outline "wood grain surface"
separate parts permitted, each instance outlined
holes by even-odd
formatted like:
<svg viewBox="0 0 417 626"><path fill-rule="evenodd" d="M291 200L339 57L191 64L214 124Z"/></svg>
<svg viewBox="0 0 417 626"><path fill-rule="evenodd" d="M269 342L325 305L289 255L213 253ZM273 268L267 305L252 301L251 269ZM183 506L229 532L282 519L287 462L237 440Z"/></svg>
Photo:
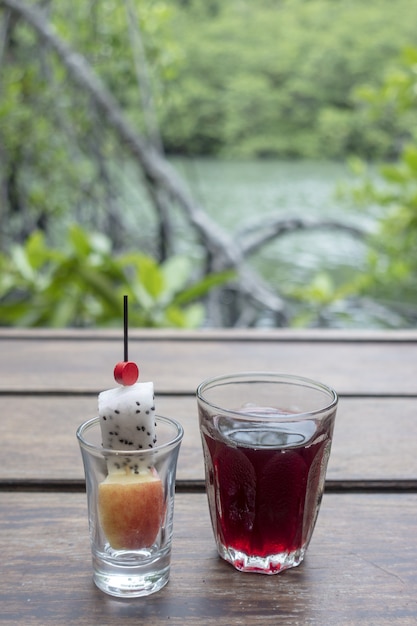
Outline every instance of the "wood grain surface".
<svg viewBox="0 0 417 626"><path fill-rule="evenodd" d="M210 376L246 370L267 370L298 374L320 380L332 386L341 394L359 394L376 395L395 394L416 396L417 352L417 334L411 333L408 341L377 342L373 340L350 341L291 341L279 332L252 333L252 340L233 333L217 335L210 341L198 332L181 340L181 333L172 333L165 338L151 334L146 337L133 334L130 341L130 358L139 364L142 380L153 380L159 393L192 393L200 382ZM0 334L0 391L35 392L95 393L113 384L112 373L115 362L122 358L122 342L113 335L99 335L94 339L84 332L61 334L55 339L44 334L41 341L30 339L31 335L7 338Z"/></svg>
<svg viewBox="0 0 417 626"><path fill-rule="evenodd" d="M305 562L298 568L272 576L239 573L217 557L204 495L177 494L171 576L168 587L146 599L122 600L107 597L93 585L88 536L85 494L42 494L42 507L37 494L1 493L0 541L2 546L2 580L0 584L1 623L7 625L86 625L143 624L159 626L163 624L220 626L278 624L292 625L311 624L336 625L340 624L377 625L414 624L417 613L417 575L416 570L417 546L416 519L417 495L326 495L315 531Z"/></svg>
<svg viewBox="0 0 417 626"><path fill-rule="evenodd" d="M178 466L172 568L169 586L147 599L121 600L107 596L93 586L83 471L75 430L80 423L96 414L98 391L113 386L112 368L122 357L122 337L119 331L36 330L0 329L0 545L1 549L0 624L52 626L125 624L230 626L276 624L286 626L321 625L409 626L417 624L417 331L376 332L316 331L213 331L191 332L131 330L129 357L139 363L142 380L154 380L158 413L177 418L186 429ZM340 400L323 504L307 558L301 566L273 577L239 573L217 557L203 487L203 465L195 396L196 385L210 375L253 369L282 371L312 377L336 387Z"/></svg>
<svg viewBox="0 0 417 626"><path fill-rule="evenodd" d="M5 479L44 479L81 480L83 476L81 457L75 435L76 429L80 423L96 414L97 396L29 396L7 395L0 398L2 418L2 435L0 439L0 482ZM416 415L417 399L407 398L341 398L335 425L334 439L328 474L330 480L417 480L417 422ZM177 476L179 481L203 480L204 473L195 397L162 396L157 399L158 412L178 419L184 427L185 433L179 459ZM45 431L51 435L45 438Z"/></svg>

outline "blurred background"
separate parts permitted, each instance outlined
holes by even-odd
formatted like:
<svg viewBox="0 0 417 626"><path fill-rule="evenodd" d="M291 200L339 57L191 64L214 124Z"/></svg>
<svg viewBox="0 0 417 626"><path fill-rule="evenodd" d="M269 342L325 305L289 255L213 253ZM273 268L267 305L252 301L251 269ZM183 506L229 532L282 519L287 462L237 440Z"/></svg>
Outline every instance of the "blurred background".
<svg viewBox="0 0 417 626"><path fill-rule="evenodd" d="M404 328L417 326L417 0L232 0L70 0L0 0L0 326L92 327L120 326L123 294L129 294L132 327L260 327Z"/></svg>

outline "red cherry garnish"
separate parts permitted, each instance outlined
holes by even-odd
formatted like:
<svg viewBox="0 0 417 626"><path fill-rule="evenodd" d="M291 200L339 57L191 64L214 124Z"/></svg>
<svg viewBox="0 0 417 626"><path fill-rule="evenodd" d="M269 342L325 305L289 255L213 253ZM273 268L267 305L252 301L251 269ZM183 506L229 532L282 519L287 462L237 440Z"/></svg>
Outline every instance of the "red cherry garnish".
<svg viewBox="0 0 417 626"><path fill-rule="evenodd" d="M139 375L139 371L138 367L135 362L129 361L124 361L117 363L114 369L114 377L117 383L121 384L125 386L133 385L138 379Z"/></svg>

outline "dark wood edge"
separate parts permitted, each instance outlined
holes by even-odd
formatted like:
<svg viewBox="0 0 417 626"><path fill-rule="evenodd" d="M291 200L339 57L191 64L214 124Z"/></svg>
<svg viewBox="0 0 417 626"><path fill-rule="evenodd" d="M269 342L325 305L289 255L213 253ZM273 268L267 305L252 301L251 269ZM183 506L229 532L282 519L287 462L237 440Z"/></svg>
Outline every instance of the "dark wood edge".
<svg viewBox="0 0 417 626"><path fill-rule="evenodd" d="M88 397L97 396L101 389L81 389L77 388L71 389L44 389L25 387L24 389L18 388L0 389L0 397L15 397L19 398L26 397ZM417 399L417 391L415 392L402 392L398 393L382 392L342 392L338 393L339 399ZM165 389L157 391L157 397L184 398L195 398L195 391L183 390L173 390Z"/></svg>
<svg viewBox="0 0 417 626"><path fill-rule="evenodd" d="M328 480L325 484L325 493L417 493L417 479L405 479L385 480L362 479L358 480ZM0 492L63 492L67 493L74 492L78 493L85 492L85 481L80 479L0 479ZM205 485L204 480L178 480L176 483L176 493L205 493Z"/></svg>

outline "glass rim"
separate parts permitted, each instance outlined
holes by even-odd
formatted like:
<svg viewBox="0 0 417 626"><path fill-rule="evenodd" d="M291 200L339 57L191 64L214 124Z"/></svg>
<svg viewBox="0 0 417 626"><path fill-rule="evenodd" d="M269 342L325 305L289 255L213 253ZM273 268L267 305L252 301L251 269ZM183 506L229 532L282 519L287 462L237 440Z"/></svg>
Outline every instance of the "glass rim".
<svg viewBox="0 0 417 626"><path fill-rule="evenodd" d="M102 445L95 444L86 440L84 433L99 424L100 418L96 416L81 423L76 430L76 436L81 446L89 450L110 456L119 455L136 457L139 456L148 456L176 445L182 441L184 434L184 428L177 420L156 414L155 419L163 422L168 425L173 426L177 429L176 435L170 440L155 446L151 449L135 450L120 450L113 448L107 448Z"/></svg>
<svg viewBox="0 0 417 626"><path fill-rule="evenodd" d="M199 384L196 391L197 399L207 406L227 414L232 415L241 420L261 421L265 421L265 416L259 413L252 413L248 410L241 411L226 408L215 403L204 397L204 390L212 386L232 384L241 384L250 381L254 383L263 383L290 384L294 386L308 387L325 393L329 398L329 402L321 407L310 411L297 412L276 417L268 415L268 421L272 422L277 421L282 421L283 417L287 420L299 420L326 413L337 407L339 398L337 392L330 386L313 379L295 374L284 374L279 372L267 371L243 371L229 374L219 375L207 378Z"/></svg>

